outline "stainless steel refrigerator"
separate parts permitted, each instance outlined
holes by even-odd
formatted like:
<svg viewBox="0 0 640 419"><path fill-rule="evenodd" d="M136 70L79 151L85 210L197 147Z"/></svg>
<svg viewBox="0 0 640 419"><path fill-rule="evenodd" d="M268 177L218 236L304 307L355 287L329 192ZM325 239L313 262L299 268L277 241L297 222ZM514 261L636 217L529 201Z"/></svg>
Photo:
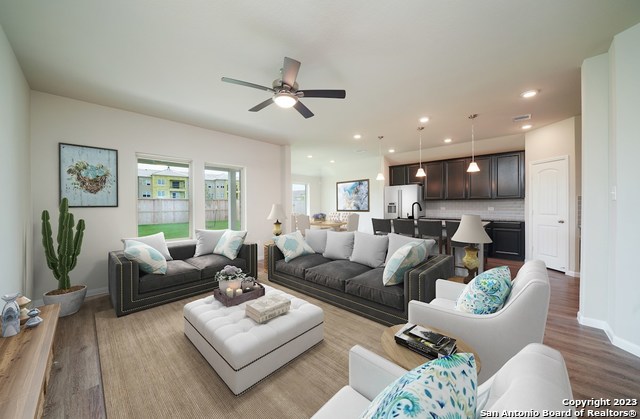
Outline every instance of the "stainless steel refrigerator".
<svg viewBox="0 0 640 419"><path fill-rule="evenodd" d="M414 202L418 202L424 210L424 204L422 191L423 189L422 185L412 184L413 185L391 186L384 187L384 210L386 219L399 218L405 218L412 215L412 206ZM418 205L416 208L415 215L416 219L419 215L424 215L424 211L419 211Z"/></svg>

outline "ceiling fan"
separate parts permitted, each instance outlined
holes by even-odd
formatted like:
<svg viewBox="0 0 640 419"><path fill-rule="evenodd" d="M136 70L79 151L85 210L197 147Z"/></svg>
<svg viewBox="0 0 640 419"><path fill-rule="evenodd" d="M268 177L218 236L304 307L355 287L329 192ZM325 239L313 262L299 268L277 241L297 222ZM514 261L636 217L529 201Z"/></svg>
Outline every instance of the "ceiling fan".
<svg viewBox="0 0 640 419"><path fill-rule="evenodd" d="M298 90L298 84L296 80L301 63L288 57L285 57L280 79L273 80L272 87L267 87L252 83L225 77L220 78L224 82L231 83L266 91L272 92L274 96L248 110L254 112L259 111L272 103L274 103L283 108L294 108L305 118L309 118L315 115L298 99L304 98L327 98L344 99L346 96L346 90Z"/></svg>

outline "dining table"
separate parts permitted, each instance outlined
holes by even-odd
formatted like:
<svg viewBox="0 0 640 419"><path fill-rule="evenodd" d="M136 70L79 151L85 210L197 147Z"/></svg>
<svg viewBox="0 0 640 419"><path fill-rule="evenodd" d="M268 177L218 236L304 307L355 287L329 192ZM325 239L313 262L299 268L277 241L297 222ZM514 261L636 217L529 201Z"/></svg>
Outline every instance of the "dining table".
<svg viewBox="0 0 640 419"><path fill-rule="evenodd" d="M336 221L323 221L311 220L310 223L311 227L314 227L324 229L332 229L336 231L339 231L341 226L348 224L346 223L348 222Z"/></svg>

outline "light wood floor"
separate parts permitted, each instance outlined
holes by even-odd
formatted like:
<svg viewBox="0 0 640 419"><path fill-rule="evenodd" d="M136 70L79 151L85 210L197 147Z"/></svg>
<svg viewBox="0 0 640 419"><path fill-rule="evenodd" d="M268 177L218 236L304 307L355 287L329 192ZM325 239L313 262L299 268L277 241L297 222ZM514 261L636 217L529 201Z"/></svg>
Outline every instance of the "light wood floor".
<svg viewBox="0 0 640 419"><path fill-rule="evenodd" d="M550 270L551 298L544 343L561 351L566 362L575 399L603 398L607 399L624 398L637 398L640 394L640 359L610 344L604 332L598 329L582 326L576 321L579 293L579 280ZM112 308L107 295L87 299L81 311L72 316L59 319L55 347L54 365L46 398L44 418L106 418L96 335L94 313ZM508 265L514 276L522 264L503 260L489 259L488 267Z"/></svg>

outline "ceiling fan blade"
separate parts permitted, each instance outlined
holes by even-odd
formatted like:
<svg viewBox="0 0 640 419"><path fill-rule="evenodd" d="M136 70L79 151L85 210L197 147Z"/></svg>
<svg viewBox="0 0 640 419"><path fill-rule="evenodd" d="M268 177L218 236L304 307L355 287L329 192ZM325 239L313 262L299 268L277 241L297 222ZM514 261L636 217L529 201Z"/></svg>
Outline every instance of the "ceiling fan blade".
<svg viewBox="0 0 640 419"><path fill-rule="evenodd" d="M273 103L273 102L272 98L270 98L266 100L257 105L250 109L249 110L249 111L254 112L260 111L260 110Z"/></svg>
<svg viewBox="0 0 640 419"><path fill-rule="evenodd" d="M299 69L301 64L299 61L292 59L288 57L285 57L283 66L282 77L283 83L291 87L293 87L296 80Z"/></svg>
<svg viewBox="0 0 640 419"><path fill-rule="evenodd" d="M225 77L221 77L221 81L225 82L239 85L253 88L265 91L275 92L275 90L271 88L264 86L259 85L252 83L239 80Z"/></svg>
<svg viewBox="0 0 640 419"><path fill-rule="evenodd" d="M299 101L297 101L295 105L293 107L306 119L307 119L314 116L314 114L303 104Z"/></svg>
<svg viewBox="0 0 640 419"><path fill-rule="evenodd" d="M298 90L297 93L302 93L304 98L331 98L342 99L346 98L346 90Z"/></svg>

